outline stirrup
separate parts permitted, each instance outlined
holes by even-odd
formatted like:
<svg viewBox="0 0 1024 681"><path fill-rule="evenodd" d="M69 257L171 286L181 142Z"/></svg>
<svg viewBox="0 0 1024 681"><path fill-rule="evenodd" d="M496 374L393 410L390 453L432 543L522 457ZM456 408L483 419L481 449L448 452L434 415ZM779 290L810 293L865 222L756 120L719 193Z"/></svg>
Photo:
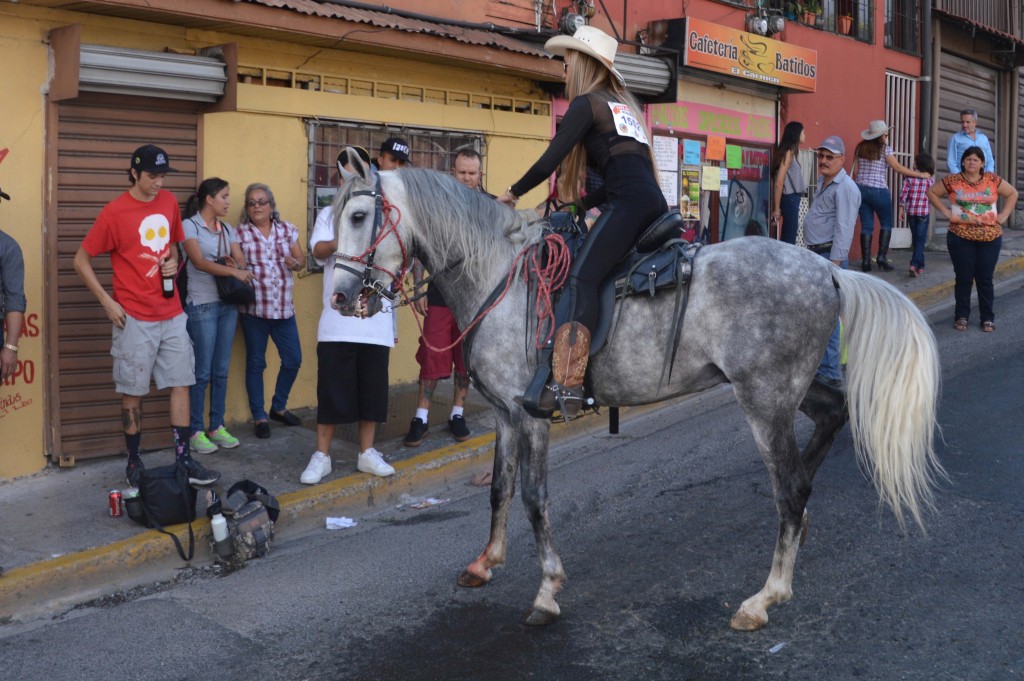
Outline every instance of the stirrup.
<svg viewBox="0 0 1024 681"><path fill-rule="evenodd" d="M523 396L514 398L515 402L521 405L528 414L536 418L548 419L552 416L555 405L554 400L549 398L548 381L551 372L549 366L543 364L538 366L532 379L524 392Z"/></svg>
<svg viewBox="0 0 1024 681"><path fill-rule="evenodd" d="M559 410L565 422L567 423L578 416L582 408L584 395L583 385L572 388L561 387L557 392L555 399L558 405Z"/></svg>

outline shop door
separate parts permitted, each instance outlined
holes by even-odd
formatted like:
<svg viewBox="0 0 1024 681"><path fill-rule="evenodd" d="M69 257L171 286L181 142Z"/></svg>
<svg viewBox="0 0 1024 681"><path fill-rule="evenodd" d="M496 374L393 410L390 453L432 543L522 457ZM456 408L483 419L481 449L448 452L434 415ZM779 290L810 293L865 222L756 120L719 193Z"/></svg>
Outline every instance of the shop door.
<svg viewBox="0 0 1024 681"><path fill-rule="evenodd" d="M124 453L119 396L113 390L111 350L111 325L98 302L81 281L73 267L74 256L103 205L130 188L127 171L133 149L150 142L166 149L177 172L168 175L164 186L183 203L196 187L198 116L195 103L107 95L84 97L57 104L56 150L49 155L56 191L55 229L48 235L47 276L50 353L50 449L53 460L70 465L74 460ZM167 392L156 393L143 401L143 447L150 449L171 446ZM100 281L108 292L112 292L110 260L101 255L92 261Z"/></svg>
<svg viewBox="0 0 1024 681"><path fill-rule="evenodd" d="M999 97L998 74L996 70L954 55L943 52L940 59L940 83L937 138L938 155L935 160L937 175L941 177L948 173L947 154L949 138L960 129L960 111L971 108L978 112L977 129L988 137L996 157L996 171L1004 170L999 168L999 145L1001 140L997 138L997 128ZM944 234L947 230L947 221L937 213L933 212L936 222L933 234Z"/></svg>

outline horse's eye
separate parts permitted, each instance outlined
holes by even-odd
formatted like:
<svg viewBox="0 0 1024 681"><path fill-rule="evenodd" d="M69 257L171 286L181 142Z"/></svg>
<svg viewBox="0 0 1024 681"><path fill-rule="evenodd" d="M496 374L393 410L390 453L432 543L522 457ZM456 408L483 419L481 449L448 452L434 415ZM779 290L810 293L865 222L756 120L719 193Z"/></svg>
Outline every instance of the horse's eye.
<svg viewBox="0 0 1024 681"><path fill-rule="evenodd" d="M366 217L367 213L363 211L357 211L352 213L351 218L354 223L359 223L363 221Z"/></svg>

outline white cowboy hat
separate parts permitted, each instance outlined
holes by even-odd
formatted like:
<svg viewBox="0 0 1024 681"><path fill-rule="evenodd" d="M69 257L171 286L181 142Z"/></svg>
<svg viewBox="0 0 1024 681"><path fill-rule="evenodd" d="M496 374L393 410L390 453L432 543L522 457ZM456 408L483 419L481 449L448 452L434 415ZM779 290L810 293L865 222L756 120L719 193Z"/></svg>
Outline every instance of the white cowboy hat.
<svg viewBox="0 0 1024 681"><path fill-rule="evenodd" d="M870 122L868 129L862 131L861 135L863 139L868 140L876 139L890 132L893 128L887 125L886 121L882 120L874 120Z"/></svg>
<svg viewBox="0 0 1024 681"><path fill-rule="evenodd" d="M614 62L618 46L616 39L608 35L599 29L591 26L582 26L571 36L557 36L550 39L545 43L545 50L559 56L564 56L567 50L576 50L596 59L605 66L624 88L625 82L622 76L614 66Z"/></svg>

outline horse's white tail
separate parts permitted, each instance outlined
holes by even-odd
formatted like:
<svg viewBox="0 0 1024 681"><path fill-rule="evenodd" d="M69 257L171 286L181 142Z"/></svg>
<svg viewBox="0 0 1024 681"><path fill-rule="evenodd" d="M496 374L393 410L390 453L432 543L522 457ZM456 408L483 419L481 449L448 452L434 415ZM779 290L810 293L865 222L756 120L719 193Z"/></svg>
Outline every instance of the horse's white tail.
<svg viewBox="0 0 1024 681"><path fill-rule="evenodd" d="M848 347L847 394L853 440L859 463L869 471L883 501L891 506L902 528L906 510L922 528L921 507L932 507L932 486L946 475L933 450L940 371L936 341L927 321L918 308L898 290L876 277L836 268L842 302L841 318L844 324L844 345Z"/></svg>

